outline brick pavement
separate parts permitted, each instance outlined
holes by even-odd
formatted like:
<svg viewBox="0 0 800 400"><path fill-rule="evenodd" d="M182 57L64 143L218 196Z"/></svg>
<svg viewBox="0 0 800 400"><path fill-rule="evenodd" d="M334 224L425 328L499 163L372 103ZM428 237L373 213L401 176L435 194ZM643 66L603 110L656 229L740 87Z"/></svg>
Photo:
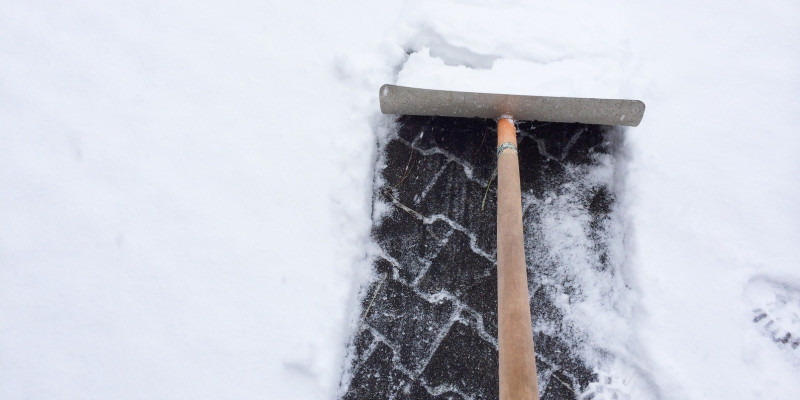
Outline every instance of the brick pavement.
<svg viewBox="0 0 800 400"><path fill-rule="evenodd" d="M376 279L364 292L361 313L368 312L358 333L353 331L349 372L343 384L343 399L492 399L498 398L495 234L496 195L494 177L496 137L494 120L404 116L398 120L396 132L384 143L376 171L375 201L391 205L373 229L373 238L382 251L374 263ZM570 274L559 273L559 260L543 262L536 254L543 251L537 237L541 232L527 228L541 217L532 205L570 180L569 167L596 164L596 155L610 152L608 128L576 124L532 123L519 123L519 139L522 192L532 201L524 201L531 302L539 379L543 399L574 399L598 376L576 352L574 333L563 325L564 314L555 303L560 296L580 293L579 283L567 282ZM591 225L596 268L612 274L614 268L608 268L607 245L602 221L608 217L615 196L602 184L576 188ZM536 329L546 325L551 329Z"/></svg>

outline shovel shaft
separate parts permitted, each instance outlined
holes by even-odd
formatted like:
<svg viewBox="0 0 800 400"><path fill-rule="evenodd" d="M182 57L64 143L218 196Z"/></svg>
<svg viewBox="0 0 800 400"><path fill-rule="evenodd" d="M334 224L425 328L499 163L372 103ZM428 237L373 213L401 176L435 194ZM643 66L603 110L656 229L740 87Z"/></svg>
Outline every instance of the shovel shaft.
<svg viewBox="0 0 800 400"><path fill-rule="evenodd" d="M498 283L498 334L499 356L499 400L539 400L538 386L531 321L527 274L523 238L521 199L518 156L516 150L516 128L509 118L501 118L498 122L498 144L500 151L498 156L497 253ZM512 147L503 143L511 143Z"/></svg>

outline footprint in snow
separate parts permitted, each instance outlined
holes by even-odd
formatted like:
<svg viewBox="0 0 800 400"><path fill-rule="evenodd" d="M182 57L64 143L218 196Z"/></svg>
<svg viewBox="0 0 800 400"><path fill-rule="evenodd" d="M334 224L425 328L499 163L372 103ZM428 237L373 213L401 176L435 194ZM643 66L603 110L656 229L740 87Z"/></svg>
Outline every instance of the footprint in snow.
<svg viewBox="0 0 800 400"><path fill-rule="evenodd" d="M763 276L755 276L746 285L745 292L753 307L753 321L762 333L778 345L790 351L800 351L800 287L787 281Z"/></svg>

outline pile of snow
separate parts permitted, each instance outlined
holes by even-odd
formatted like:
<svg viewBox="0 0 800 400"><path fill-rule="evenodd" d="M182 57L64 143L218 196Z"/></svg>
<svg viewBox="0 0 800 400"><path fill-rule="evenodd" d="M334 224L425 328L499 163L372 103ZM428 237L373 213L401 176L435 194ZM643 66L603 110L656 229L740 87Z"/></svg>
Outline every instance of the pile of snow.
<svg viewBox="0 0 800 400"><path fill-rule="evenodd" d="M72 2L68 5L21 2L0 7L0 315L0 398L92 397L135 398L333 398L337 392L347 338L354 326L359 285L367 280L371 195L376 131L386 123L377 110L377 89L383 82L430 88L550 95L640 98L648 107L642 125L627 132L628 161L623 196L627 212L625 240L631 294L622 301L633 309L626 334L615 344L639 359L634 365L619 357L607 369L610 393L678 398L790 398L799 391L797 349L778 340L797 331L800 243L800 137L794 132L800 124L800 6L790 1L646 4L630 1L550 3L501 0L464 2L256 2Z"/></svg>
<svg viewBox="0 0 800 400"><path fill-rule="evenodd" d="M348 305L366 267L360 264L370 229L371 179L375 141L368 117L376 108L359 97L368 91L343 78L334 60L345 50L377 48L383 28L382 22L360 16L392 14L392 7L337 3L332 9L306 3L137 1L108 4L88 1L68 3L7 2L0 6L0 279L0 396L4 398L330 398L336 393L349 327ZM391 79L390 69L384 67L374 81Z"/></svg>

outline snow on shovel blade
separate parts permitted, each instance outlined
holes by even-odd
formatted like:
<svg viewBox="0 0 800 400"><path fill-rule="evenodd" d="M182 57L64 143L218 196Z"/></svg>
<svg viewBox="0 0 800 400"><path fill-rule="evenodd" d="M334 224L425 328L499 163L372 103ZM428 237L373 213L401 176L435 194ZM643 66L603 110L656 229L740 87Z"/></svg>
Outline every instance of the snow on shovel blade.
<svg viewBox="0 0 800 400"><path fill-rule="evenodd" d="M635 100L582 98L512 95L420 89L386 84L380 88L380 110L385 114L462 117L497 118L504 115L509 115L518 120L524 120L607 125L638 126L643 116L645 106L643 102Z"/></svg>

